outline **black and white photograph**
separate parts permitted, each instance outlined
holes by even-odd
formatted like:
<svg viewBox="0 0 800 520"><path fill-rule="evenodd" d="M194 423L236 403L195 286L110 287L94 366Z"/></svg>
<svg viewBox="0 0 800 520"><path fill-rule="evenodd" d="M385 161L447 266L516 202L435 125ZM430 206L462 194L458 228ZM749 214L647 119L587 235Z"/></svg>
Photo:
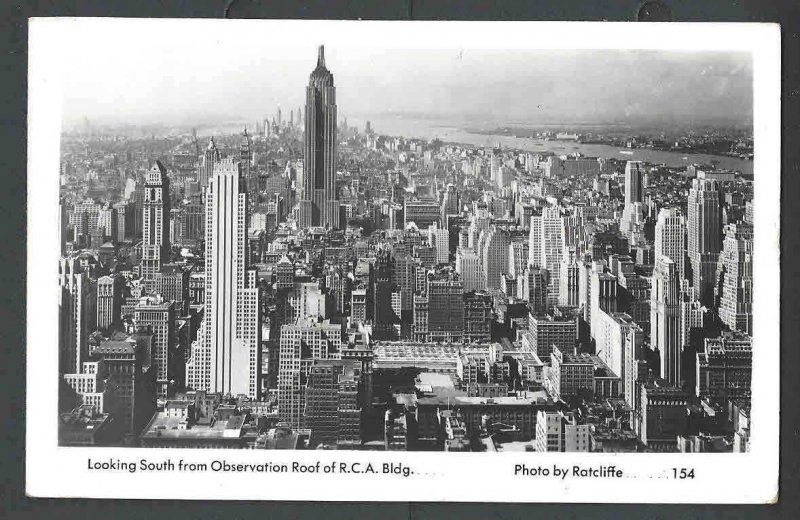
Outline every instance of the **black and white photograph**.
<svg viewBox="0 0 800 520"><path fill-rule="evenodd" d="M651 24L647 29L621 24L503 22L371 22L84 19L34 19L31 24L29 124L28 403L28 491L43 496L260 499L766 502L777 498L780 131L779 31L767 24ZM57 481L46 473L57 458L62 474Z"/></svg>

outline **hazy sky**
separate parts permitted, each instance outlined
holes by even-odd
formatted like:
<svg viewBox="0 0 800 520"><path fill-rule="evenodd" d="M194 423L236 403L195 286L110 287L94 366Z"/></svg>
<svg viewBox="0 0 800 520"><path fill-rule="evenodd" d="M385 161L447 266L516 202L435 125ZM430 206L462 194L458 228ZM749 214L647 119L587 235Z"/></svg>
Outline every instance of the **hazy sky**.
<svg viewBox="0 0 800 520"><path fill-rule="evenodd" d="M355 42L311 34L298 34L288 26L291 37L260 29L257 23L230 30L209 30L213 25L194 27L163 23L139 24L128 26L94 24L92 30L78 29L57 43L63 58L65 123L75 123L86 117L98 123L199 123L243 119L252 121L274 113L279 104L285 114L303 104L308 75L316 64L316 45L326 44L326 64L334 75L340 115L355 117L397 112L425 113L450 118L474 117L509 122L539 123L662 120L690 120L696 123L720 121L748 122L752 116L752 64L749 54L725 52L587 50L583 51L461 48L457 43L430 50L393 38L390 43L376 38Z"/></svg>

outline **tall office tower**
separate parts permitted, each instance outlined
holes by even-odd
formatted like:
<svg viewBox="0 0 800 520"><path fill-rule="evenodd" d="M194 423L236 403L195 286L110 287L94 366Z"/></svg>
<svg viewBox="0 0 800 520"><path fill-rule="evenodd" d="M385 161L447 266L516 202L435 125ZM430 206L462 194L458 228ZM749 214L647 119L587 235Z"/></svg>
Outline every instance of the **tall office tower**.
<svg viewBox="0 0 800 520"><path fill-rule="evenodd" d="M642 176L643 170L641 161L627 161L625 169L625 208L631 206L635 203L642 203Z"/></svg>
<svg viewBox="0 0 800 520"><path fill-rule="evenodd" d="M574 353L578 335L578 323L577 316L569 316L537 315L530 313L528 323L528 343L542 360L550 360L554 347L558 348L561 353Z"/></svg>
<svg viewBox="0 0 800 520"><path fill-rule="evenodd" d="M169 228L170 203L169 186L166 168L157 160L146 175L143 208L143 234L141 268L141 277L147 290L153 290L156 275L160 270L162 264L169 261L170 253Z"/></svg>
<svg viewBox="0 0 800 520"><path fill-rule="evenodd" d="M138 237L141 235L143 226L143 213L145 189L145 175L137 172L134 191L131 193L135 207L134 208L135 217L134 222L134 235Z"/></svg>
<svg viewBox="0 0 800 520"><path fill-rule="evenodd" d="M134 321L137 327L149 329L153 336L153 347L152 360L156 370L156 390L159 397L166 397L171 383L178 386L185 380L185 359L182 352L176 352L175 315L175 306L173 302L164 300L161 296L141 298L134 310Z"/></svg>
<svg viewBox="0 0 800 520"><path fill-rule="evenodd" d="M121 201L114 204L113 207L116 211L117 229L116 235L118 241L123 242L134 235L136 212L135 203L128 201Z"/></svg>
<svg viewBox="0 0 800 520"><path fill-rule="evenodd" d="M395 282L399 285L401 293L401 311L411 311L413 308L413 296L415 289L415 276L414 259L409 253L395 255Z"/></svg>
<svg viewBox="0 0 800 520"><path fill-rule="evenodd" d="M637 396L637 387L636 383L640 378L640 369L646 365L645 331L636 324L628 328L627 333L623 341L623 373L621 374L622 384L622 393L625 400L631 407L635 409L635 403Z"/></svg>
<svg viewBox="0 0 800 520"><path fill-rule="evenodd" d="M724 270L722 292L719 310L720 319L731 329L740 331L752 336L753 332L752 300L753 294L753 227L748 223L726 225L724 245L720 261Z"/></svg>
<svg viewBox="0 0 800 520"><path fill-rule="evenodd" d="M449 234L448 230L435 225L428 227L428 239L429 243L435 250L435 258L436 264L447 264L449 261Z"/></svg>
<svg viewBox="0 0 800 520"><path fill-rule="evenodd" d="M248 197L248 208L254 209L258 203L258 179L256 170L252 164L252 159L251 140L245 127L240 143L239 154L239 160L241 167L243 177L245 181Z"/></svg>
<svg viewBox="0 0 800 520"><path fill-rule="evenodd" d="M328 322L319 323L309 320L281 327L279 349L278 394L278 413L280 420L289 422L292 428L305 428L305 392L309 371L315 360L335 358L342 347L342 327Z"/></svg>
<svg viewBox="0 0 800 520"><path fill-rule="evenodd" d="M445 226L448 231L449 241L448 245L449 253L454 254L459 246L463 227L467 224L467 217L463 215L448 215L445 220L446 224Z"/></svg>
<svg viewBox="0 0 800 520"><path fill-rule="evenodd" d="M430 280L427 295L429 307L427 320L428 332L428 341L461 341L463 337L464 325L464 310L463 287L461 281L441 280Z"/></svg>
<svg viewBox="0 0 800 520"><path fill-rule="evenodd" d="M681 346L680 285L678 271L675 263L669 257L657 257L652 279L651 301L650 336L651 345L659 351L661 362L661 377L671 385L679 387L682 383L681 378Z"/></svg>
<svg viewBox="0 0 800 520"><path fill-rule="evenodd" d="M207 148L199 165L197 180L201 188L207 187L210 180L213 177L215 169L215 165L220 159L220 154L212 137L211 137Z"/></svg>
<svg viewBox="0 0 800 520"><path fill-rule="evenodd" d="M162 268L162 272L156 276L155 293L162 296L166 300L175 302L175 311L178 316L186 316L189 312L190 295L189 290L189 284L190 276L193 266L187 267L180 264L165 264Z"/></svg>
<svg viewBox="0 0 800 520"><path fill-rule="evenodd" d="M643 184L642 179L643 175L642 168L642 163L639 161L627 161L625 169L625 204L622 217L620 221L620 230L625 236L634 237L642 235L636 231L641 228L642 220L642 200Z"/></svg>
<svg viewBox="0 0 800 520"><path fill-rule="evenodd" d="M442 226L446 225L448 215L456 215L460 213L460 195L458 189L452 184L448 184L445 192L442 198L441 211L441 222Z"/></svg>
<svg viewBox="0 0 800 520"><path fill-rule="evenodd" d="M96 228L100 212L101 206L92 200L88 200L74 204L73 211L69 221L73 226L75 230L75 235L88 235L92 230Z"/></svg>
<svg viewBox="0 0 800 520"><path fill-rule="evenodd" d="M543 267L541 262L542 254L541 232L542 228L542 215L533 215L530 220L529 245L528 249L529 255L528 265L536 268Z"/></svg>
<svg viewBox="0 0 800 520"><path fill-rule="evenodd" d="M327 226L339 229L339 204L335 181L336 171L336 134L337 110L333 75L325 68L324 47L320 45L317 66L311 74L306 93L304 168L304 200L300 202L301 222L309 222L313 226Z"/></svg>
<svg viewBox="0 0 800 520"><path fill-rule="evenodd" d="M464 335L463 340L465 343L484 342L488 342L491 338L492 304L492 297L487 293L482 291L478 292L474 291L464 292Z"/></svg>
<svg viewBox="0 0 800 520"><path fill-rule="evenodd" d="M393 261L388 250L383 249L376 252L377 258L375 272L375 280L373 286L373 308L374 332L376 337L382 339L395 339L399 334L401 313L400 304L401 295L399 286L393 283Z"/></svg>
<svg viewBox="0 0 800 520"><path fill-rule="evenodd" d="M465 292L474 291L485 290L485 281L480 258L474 250L468 248L464 249L459 248L456 254L455 268L460 277Z"/></svg>
<svg viewBox="0 0 800 520"><path fill-rule="evenodd" d="M523 275L523 280L522 295L524 300L528 301L528 306L532 314L537 315L547 314L548 309L547 300L548 282L549 274L545 269L533 267L527 267Z"/></svg>
<svg viewBox="0 0 800 520"><path fill-rule="evenodd" d="M517 278L521 277L528 263L528 253L529 243L526 241L513 241L509 246L509 259L508 272L513 278Z"/></svg>
<svg viewBox="0 0 800 520"><path fill-rule="evenodd" d="M106 206L101 208L98 214L98 219L97 228L103 230L103 236L107 238L113 243L117 243L119 239L118 236L118 216L116 210L112 207Z"/></svg>
<svg viewBox="0 0 800 520"><path fill-rule="evenodd" d="M191 201L183 205L184 210L182 224L179 230L179 236L184 244L196 244L204 237L205 215L205 209L200 197L192 197Z"/></svg>
<svg viewBox="0 0 800 520"><path fill-rule="evenodd" d="M100 277L97 281L97 320L96 324L99 329L105 329L117 326L121 319L121 307L124 297L123 293L125 284L122 276L113 273L112 275Z"/></svg>
<svg viewBox="0 0 800 520"><path fill-rule="evenodd" d="M499 289L501 286L501 278L508 266L508 248L510 241L508 233L502 229L492 226L488 231L484 231L481 235L482 246L480 249L482 269L485 277L487 289Z"/></svg>
<svg viewBox="0 0 800 520"><path fill-rule="evenodd" d="M360 443L360 397L362 386L362 363L355 359L315 359L309 370L308 381L305 390L305 412L306 426L311 429L310 445L331 444L344 445L353 448Z"/></svg>
<svg viewBox="0 0 800 520"><path fill-rule="evenodd" d="M204 321L187 365L187 385L196 390L246 395L257 399L261 388L258 382L260 358L259 290L257 286L255 273L247 270L246 260L247 246L247 199L239 163L227 158L216 165L214 176L210 179L206 196L205 289Z"/></svg>
<svg viewBox="0 0 800 520"><path fill-rule="evenodd" d="M88 360L88 342L89 334L95 330L96 318L96 303L97 291L96 282L91 279L88 272L82 267L78 258L62 258L59 263L59 282L60 288L59 311L59 371L61 375L68 373L80 373L83 362Z"/></svg>
<svg viewBox="0 0 800 520"><path fill-rule="evenodd" d="M675 264L675 268L678 274L679 286L685 275L685 261L686 251L684 243L686 232L686 226L684 218L679 209L675 208L664 208L659 211L655 228L655 263L660 258L668 258Z"/></svg>
<svg viewBox="0 0 800 520"><path fill-rule="evenodd" d="M544 208L541 220L541 232L542 236L541 243L541 251L542 257L540 265L548 271L549 275L547 301L548 307L552 307L558 304L560 288L560 265L564 243L562 220L557 207Z"/></svg>
<svg viewBox="0 0 800 520"><path fill-rule="evenodd" d="M578 302L579 290L579 267L575 255L575 250L570 248L564 247L559 270L559 296L558 305L563 306L576 307L580 304Z"/></svg>
<svg viewBox="0 0 800 520"><path fill-rule="evenodd" d="M693 179L687 202L687 251L692 268L693 286L697 289L700 301L706 305L711 305L713 298L713 293L717 263L721 247L721 231L719 189L716 181L704 179Z"/></svg>
<svg viewBox="0 0 800 520"><path fill-rule="evenodd" d="M67 204L63 197L60 197L59 202L59 238L61 255L65 255L66 251L67 229L68 222L67 213Z"/></svg>
<svg viewBox="0 0 800 520"><path fill-rule="evenodd" d="M112 406L112 414L116 420L120 421L121 430L126 434L138 435L156 411L155 370L151 363L149 335L136 333L124 341L101 341L92 355L100 361L107 388L113 388L115 394Z"/></svg>

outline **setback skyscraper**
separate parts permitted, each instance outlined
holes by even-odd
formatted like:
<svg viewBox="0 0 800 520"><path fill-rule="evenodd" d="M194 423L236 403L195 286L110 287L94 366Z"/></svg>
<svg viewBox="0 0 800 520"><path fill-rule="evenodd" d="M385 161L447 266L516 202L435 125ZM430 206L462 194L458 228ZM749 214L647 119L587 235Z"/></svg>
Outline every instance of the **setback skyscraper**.
<svg viewBox="0 0 800 520"><path fill-rule="evenodd" d="M218 150L215 145L213 137L211 137L208 146L203 155L202 160L198 168L198 176L197 180L201 188L206 187L214 172L215 163L220 160L220 155Z"/></svg>
<svg viewBox="0 0 800 520"><path fill-rule="evenodd" d="M146 287L151 291L154 286L156 274L160 271L162 263L169 261L170 247L169 219L170 209L169 183L165 167L157 160L147 174L144 187L143 228L143 235L141 269L141 277Z"/></svg>
<svg viewBox="0 0 800 520"><path fill-rule="evenodd" d="M716 269L721 246L720 196L716 180L694 179L687 199L687 251L693 274L693 284L703 304L710 305L712 300Z"/></svg>
<svg viewBox="0 0 800 520"><path fill-rule="evenodd" d="M677 208L665 208L660 210L655 228L655 261L657 262L659 258L668 258L674 262L678 276L679 283L683 280L685 271L684 267L685 263L686 250L685 246L686 226L684 217Z"/></svg>
<svg viewBox="0 0 800 520"><path fill-rule="evenodd" d="M247 272L246 256L247 236L246 219L247 197L239 163L229 158L217 163L214 177L210 180L206 196L205 292L204 320L187 366L187 386L196 390L246 395L258 399L260 363L259 295L254 272Z"/></svg>
<svg viewBox="0 0 800 520"><path fill-rule="evenodd" d="M656 258L655 268L652 279L650 332L651 344L660 352L661 366L661 377L671 385L681 387L681 331L680 308L680 284L675 262L667 257L661 256Z"/></svg>
<svg viewBox="0 0 800 520"><path fill-rule="evenodd" d="M306 92L304 165L304 200L300 201L300 225L304 227L313 226L328 226L334 228L339 228L339 205L335 181L336 171L336 152L337 138L336 134L337 110L333 75L325 68L324 47L320 45L317 66L311 74Z"/></svg>

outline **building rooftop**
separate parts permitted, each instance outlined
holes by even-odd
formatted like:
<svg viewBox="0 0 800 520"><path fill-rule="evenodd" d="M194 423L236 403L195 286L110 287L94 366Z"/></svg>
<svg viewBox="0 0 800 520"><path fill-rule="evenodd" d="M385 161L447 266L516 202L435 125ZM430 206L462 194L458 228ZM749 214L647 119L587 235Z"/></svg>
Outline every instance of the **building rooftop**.
<svg viewBox="0 0 800 520"><path fill-rule="evenodd" d="M101 341L94 351L95 353L100 355L107 354L125 354L132 355L136 353L135 343L130 341L107 340L105 341Z"/></svg>
<svg viewBox="0 0 800 520"><path fill-rule="evenodd" d="M241 437L245 419L245 415L232 416L226 421L216 421L212 420L205 424L198 423L189 425L186 419L178 417L168 417L165 412L157 412L141 435L142 439L152 439L161 438L190 440L195 439L210 439L237 438Z"/></svg>
<svg viewBox="0 0 800 520"><path fill-rule="evenodd" d="M587 353L576 353L562 352L562 364L587 364L596 365L595 360L593 356Z"/></svg>
<svg viewBox="0 0 800 520"><path fill-rule="evenodd" d="M526 392L522 395L503 397L469 397L465 395L447 395L439 394L417 398L418 405L431 405L457 407L474 406L498 406L502 407L513 406L529 406L538 405L553 404L556 402L543 390Z"/></svg>

